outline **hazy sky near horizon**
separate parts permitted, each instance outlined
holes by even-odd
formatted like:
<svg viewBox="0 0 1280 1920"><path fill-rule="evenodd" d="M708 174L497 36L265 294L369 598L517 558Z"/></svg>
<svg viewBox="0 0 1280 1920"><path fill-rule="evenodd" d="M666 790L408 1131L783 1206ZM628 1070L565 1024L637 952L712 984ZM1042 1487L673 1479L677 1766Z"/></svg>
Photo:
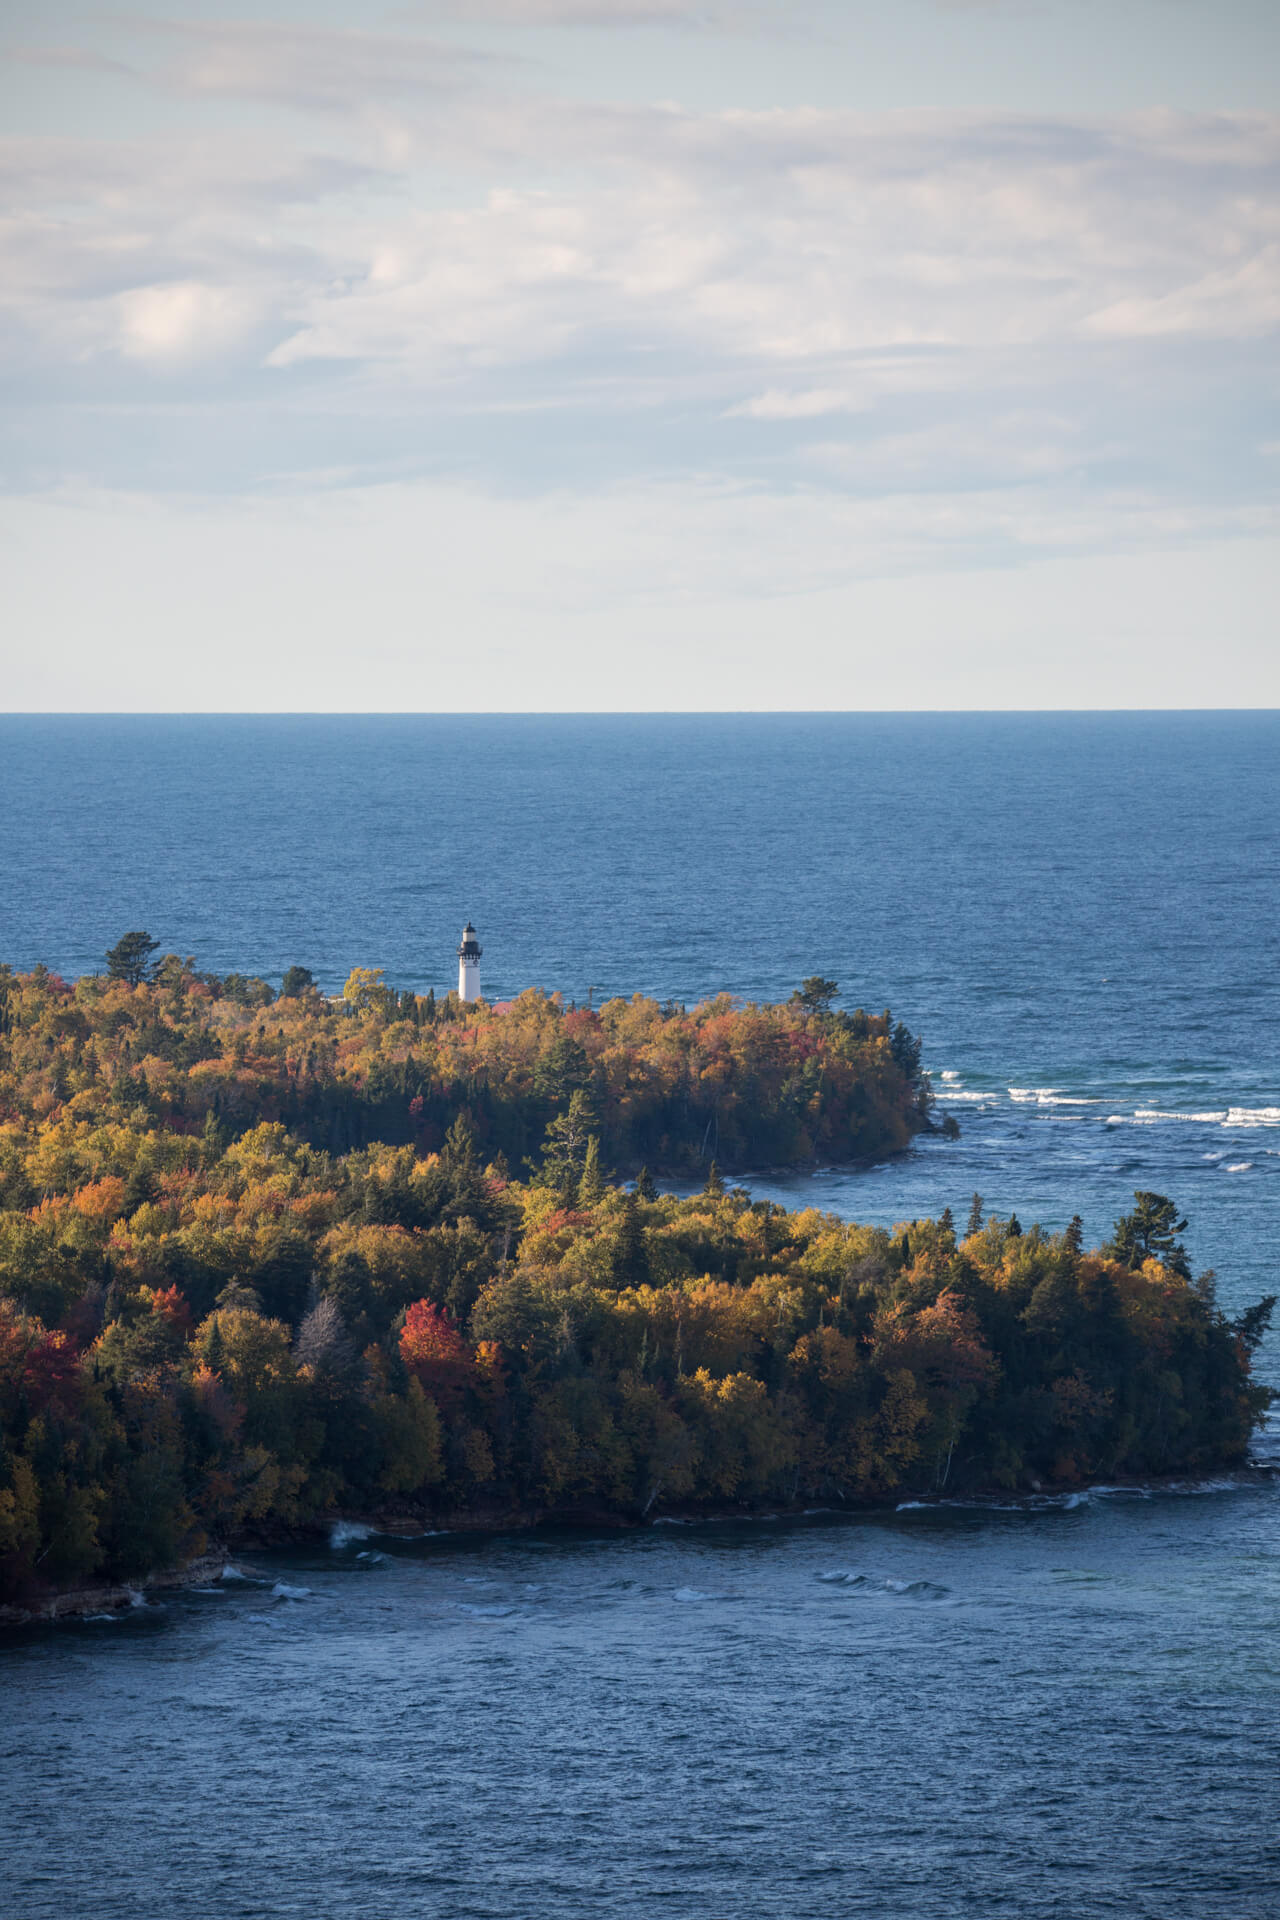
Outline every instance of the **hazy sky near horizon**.
<svg viewBox="0 0 1280 1920"><path fill-rule="evenodd" d="M0 2L3 669L8 711L1280 706L1280 7L1275 0L435 0L265 0L258 6L167 0L135 7Z"/></svg>

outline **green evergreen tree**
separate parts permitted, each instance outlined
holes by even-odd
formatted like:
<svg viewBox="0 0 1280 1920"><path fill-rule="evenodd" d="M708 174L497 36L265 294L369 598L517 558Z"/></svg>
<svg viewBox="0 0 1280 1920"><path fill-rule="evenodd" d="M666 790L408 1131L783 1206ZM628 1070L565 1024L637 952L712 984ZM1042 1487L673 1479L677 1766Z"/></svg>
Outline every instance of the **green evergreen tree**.
<svg viewBox="0 0 1280 1920"><path fill-rule="evenodd" d="M970 1237L980 1231L983 1223L983 1200L981 1195L975 1191L972 1198L965 1231L965 1238Z"/></svg>
<svg viewBox="0 0 1280 1920"><path fill-rule="evenodd" d="M1133 1212L1116 1221L1113 1239L1105 1250L1109 1257L1132 1269L1140 1268L1147 1258L1154 1258L1184 1279L1190 1279L1190 1268L1186 1253L1178 1237L1187 1227L1187 1219L1178 1217L1178 1209L1173 1201L1157 1193L1145 1190L1135 1190L1136 1207Z"/></svg>
<svg viewBox="0 0 1280 1920"><path fill-rule="evenodd" d="M106 954L108 977L135 986L143 983L151 976L153 955L161 944L144 931L132 931L125 934Z"/></svg>
<svg viewBox="0 0 1280 1920"><path fill-rule="evenodd" d="M622 1214L612 1264L614 1284L621 1290L638 1288L650 1282L650 1272L640 1206L636 1195L628 1192L624 1198Z"/></svg>
<svg viewBox="0 0 1280 1920"><path fill-rule="evenodd" d="M582 1172L579 1180L577 1198L579 1207L585 1210L594 1207L605 1194L605 1184L600 1170L598 1137L593 1134L589 1137L585 1152Z"/></svg>
<svg viewBox="0 0 1280 1920"><path fill-rule="evenodd" d="M637 1196L645 1202L651 1202L657 1199L657 1190L648 1166L643 1165L636 1178L635 1189Z"/></svg>

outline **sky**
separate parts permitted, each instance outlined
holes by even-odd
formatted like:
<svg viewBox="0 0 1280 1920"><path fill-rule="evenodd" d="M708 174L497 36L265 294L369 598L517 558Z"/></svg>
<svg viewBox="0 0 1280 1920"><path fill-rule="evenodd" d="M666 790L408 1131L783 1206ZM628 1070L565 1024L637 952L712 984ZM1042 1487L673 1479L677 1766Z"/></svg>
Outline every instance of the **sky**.
<svg viewBox="0 0 1280 1920"><path fill-rule="evenodd" d="M0 2L0 704L8 711L496 711L1280 707L1280 4L1275 0L354 0Z"/></svg>

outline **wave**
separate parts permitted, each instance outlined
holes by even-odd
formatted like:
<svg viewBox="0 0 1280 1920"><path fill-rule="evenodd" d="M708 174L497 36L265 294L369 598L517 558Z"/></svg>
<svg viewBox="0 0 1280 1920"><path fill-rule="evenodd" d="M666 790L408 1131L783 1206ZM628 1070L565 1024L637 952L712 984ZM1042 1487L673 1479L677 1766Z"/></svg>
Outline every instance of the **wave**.
<svg viewBox="0 0 1280 1920"><path fill-rule="evenodd" d="M945 1083L958 1081L962 1076L956 1070L943 1070L940 1076L941 1080Z"/></svg>
<svg viewBox="0 0 1280 1920"><path fill-rule="evenodd" d="M858 1587L867 1585L867 1576L853 1571L837 1569L817 1574L815 1578L823 1584L836 1584L852 1587Z"/></svg>
<svg viewBox="0 0 1280 1920"><path fill-rule="evenodd" d="M1253 1162L1245 1161L1223 1165L1223 1171L1230 1173L1239 1173L1253 1169Z"/></svg>
<svg viewBox="0 0 1280 1920"><path fill-rule="evenodd" d="M1100 1103L1097 1096L1073 1096L1055 1088L1017 1088L1011 1087L1007 1090L1011 1100L1016 1104L1032 1104L1043 1107L1058 1108L1085 1108L1095 1106Z"/></svg>
<svg viewBox="0 0 1280 1920"><path fill-rule="evenodd" d="M672 1597L683 1603L694 1603L706 1601L716 1597L706 1591L692 1587L682 1587L673 1591Z"/></svg>
<svg viewBox="0 0 1280 1920"><path fill-rule="evenodd" d="M1280 1107L1249 1108L1231 1107L1227 1109L1197 1110L1138 1108L1130 1114L1114 1113L1106 1117L1106 1125L1135 1125L1140 1126L1176 1123L1219 1126L1228 1131L1250 1131L1280 1127Z"/></svg>
<svg viewBox="0 0 1280 1920"><path fill-rule="evenodd" d="M296 1587L283 1582L276 1582L271 1591L271 1597L278 1600L301 1601L311 1596L311 1590L304 1587Z"/></svg>
<svg viewBox="0 0 1280 1920"><path fill-rule="evenodd" d="M464 1603L458 1603L458 1611L475 1618L496 1619L509 1617L519 1611L516 1607L508 1605L483 1605Z"/></svg>
<svg viewBox="0 0 1280 1920"><path fill-rule="evenodd" d="M923 1579L908 1581L887 1577L883 1583L884 1590L899 1596L925 1600L938 1600L946 1597L950 1590L945 1586Z"/></svg>
<svg viewBox="0 0 1280 1920"><path fill-rule="evenodd" d="M224 1582L248 1582L251 1578L243 1570L229 1563L221 1570L220 1579Z"/></svg>
<svg viewBox="0 0 1280 1920"><path fill-rule="evenodd" d="M341 1520L334 1523L330 1531L329 1543L332 1550L340 1551L357 1542L366 1540L373 1536L377 1530L370 1525Z"/></svg>

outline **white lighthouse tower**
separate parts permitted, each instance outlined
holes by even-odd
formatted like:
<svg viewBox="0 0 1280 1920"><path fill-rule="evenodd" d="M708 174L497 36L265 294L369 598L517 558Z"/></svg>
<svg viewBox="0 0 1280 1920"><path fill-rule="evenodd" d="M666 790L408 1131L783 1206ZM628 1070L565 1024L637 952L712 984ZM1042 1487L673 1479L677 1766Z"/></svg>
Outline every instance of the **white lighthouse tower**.
<svg viewBox="0 0 1280 1920"><path fill-rule="evenodd" d="M479 964L482 953L473 925L468 921L463 930L461 942L458 950L459 964L458 995L463 1003L479 1001L480 996Z"/></svg>

